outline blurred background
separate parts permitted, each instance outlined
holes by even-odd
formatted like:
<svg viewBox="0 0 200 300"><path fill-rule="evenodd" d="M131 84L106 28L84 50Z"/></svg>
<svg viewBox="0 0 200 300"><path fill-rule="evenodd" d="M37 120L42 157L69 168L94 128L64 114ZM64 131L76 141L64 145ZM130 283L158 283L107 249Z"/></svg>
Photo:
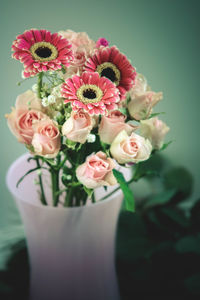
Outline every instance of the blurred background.
<svg viewBox="0 0 200 300"><path fill-rule="evenodd" d="M1 156L0 165L0 229L5 242L14 236L6 234L9 227L14 225L21 233L20 220L14 202L5 185L5 178L8 167L14 160L26 151L24 146L18 143L16 139L9 131L4 116L14 105L17 95L27 90L35 81L31 79L19 86L17 84L21 79L22 65L17 61L11 59L11 46L12 42L18 34L23 33L25 29L36 28L43 28L55 32L68 29L76 31L86 31L91 38L96 40L100 37L105 37L112 45L116 45L128 57L139 72L145 75L153 91L163 91L164 99L155 107L154 112L166 112L160 117L171 129L166 138L166 142L172 140L172 144L162 153L162 157L157 160L156 165L158 169L163 166L165 174L169 173L173 169L177 170L173 178L180 179L178 185L183 179L183 186L190 182L189 193L187 190L187 197L183 197L181 206L188 207L198 199L200 192L199 148L200 144L199 133L199 113L200 109L198 88L200 63L199 56L200 49L199 44L199 1L192 0L188 1L182 0L122 0L108 0L95 1L87 0L77 1L59 0L55 1L47 0L40 1L36 0L31 2L23 0L16 1L5 1L1 4L0 15L1 53L0 57L1 63L1 96L0 124L1 143L0 152ZM159 183L144 179L132 186L137 199L143 199L151 193L155 194L161 190ZM186 174L182 180L181 176L182 173Z"/></svg>

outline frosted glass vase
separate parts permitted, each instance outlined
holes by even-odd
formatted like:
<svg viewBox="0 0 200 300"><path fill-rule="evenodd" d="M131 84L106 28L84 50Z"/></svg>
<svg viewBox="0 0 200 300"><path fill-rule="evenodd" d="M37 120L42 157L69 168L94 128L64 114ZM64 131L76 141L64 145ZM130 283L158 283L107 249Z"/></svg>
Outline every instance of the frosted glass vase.
<svg viewBox="0 0 200 300"><path fill-rule="evenodd" d="M44 206L40 204L37 190L38 188L33 181L37 174L32 173L25 177L17 189L16 184L20 177L24 175L29 169L35 167L35 161L27 162L28 154L25 154L17 159L10 167L7 174L7 185L15 200L19 209L24 226L27 240L31 274L30 275L30 300L115 300L120 299L115 269L115 243L116 229L119 212L123 197L122 192L119 190L114 194L105 200L79 207L66 208L60 207ZM45 192L50 203L51 200L51 188L48 182L48 175L46 174ZM103 188L99 188L94 192L97 200L102 198L106 193ZM130 172L127 170L125 176L130 177ZM113 188L109 188L107 192L110 192Z"/></svg>

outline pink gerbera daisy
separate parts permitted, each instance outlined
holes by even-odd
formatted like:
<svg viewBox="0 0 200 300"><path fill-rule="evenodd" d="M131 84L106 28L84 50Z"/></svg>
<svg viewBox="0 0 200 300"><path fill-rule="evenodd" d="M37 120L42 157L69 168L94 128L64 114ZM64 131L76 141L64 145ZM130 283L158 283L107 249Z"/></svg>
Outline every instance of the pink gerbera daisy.
<svg viewBox="0 0 200 300"><path fill-rule="evenodd" d="M134 84L136 75L136 72L134 68L130 63L124 54L120 53L118 49L114 46L110 48L108 47L101 47L95 51L94 55L89 58L86 63L84 69L85 71L94 72L98 72L100 76L104 76L111 80L116 86L119 90L122 98L123 98L126 92L129 91Z"/></svg>
<svg viewBox="0 0 200 300"><path fill-rule="evenodd" d="M65 104L70 102L74 111L79 111L77 110L82 109L87 112L91 115L96 114L96 115L103 114L101 115L107 114L107 111L117 108L117 104L119 101L119 91L116 87L111 81L104 77L100 77L97 72L92 73L88 72L84 72L81 76L75 75L71 78L67 79L62 86L62 94L65 99Z"/></svg>
<svg viewBox="0 0 200 300"><path fill-rule="evenodd" d="M49 70L57 70L62 68L62 65L68 66L73 57L72 56L71 44L67 40L56 33L52 34L48 30L43 30L31 29L18 36L14 42L13 41L12 49L14 52L12 56L16 59L21 61L24 65L24 76L27 77L33 76L40 72L44 71L45 72Z"/></svg>

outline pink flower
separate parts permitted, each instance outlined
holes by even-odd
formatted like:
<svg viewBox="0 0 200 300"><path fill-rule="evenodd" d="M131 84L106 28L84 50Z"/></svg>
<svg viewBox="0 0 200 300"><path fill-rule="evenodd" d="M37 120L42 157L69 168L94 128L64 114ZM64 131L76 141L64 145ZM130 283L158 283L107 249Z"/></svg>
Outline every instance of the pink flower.
<svg viewBox="0 0 200 300"><path fill-rule="evenodd" d="M116 159L118 163L123 164L132 162L133 163L137 163L141 161L147 160L150 156L152 148L151 144L150 144L149 140L145 140L144 137L142 137L134 133L132 133L129 137L125 130L122 130L117 136L114 140L111 145L110 151L114 159L115 158Z"/></svg>
<svg viewBox="0 0 200 300"><path fill-rule="evenodd" d="M56 70L61 69L63 65L67 67L70 63L73 57L72 54L71 45L68 41L57 34L58 33L51 34L51 32L44 30L31 29L18 36L17 37L12 46L13 54L13 58L21 61L24 65L24 76L27 77L33 76L40 72L45 72L49 70Z"/></svg>
<svg viewBox="0 0 200 300"><path fill-rule="evenodd" d="M32 142L32 146L34 147L34 154L46 157L47 158L52 158L56 157L60 149L61 144L60 133L56 123L49 119L47 119L36 123L34 127L34 134Z"/></svg>
<svg viewBox="0 0 200 300"><path fill-rule="evenodd" d="M152 91L151 90L149 86L148 87L147 82L145 78L142 74L137 74L136 79L136 83L134 87L130 90L129 94L131 99L127 106L131 117L137 120L147 119L150 115L152 112L153 107L161 100L163 96L162 92L157 93Z"/></svg>
<svg viewBox="0 0 200 300"><path fill-rule="evenodd" d="M165 135L167 134L170 129L164 122L160 120L156 117L146 120L142 120L140 123L140 131L142 136L149 139L154 149L158 149L158 150L162 147L164 140Z"/></svg>
<svg viewBox="0 0 200 300"><path fill-rule="evenodd" d="M67 67L66 73L63 78L68 78L76 74L81 75L83 71L83 67L86 61L89 56L93 51L95 47L95 42L89 38L89 36L84 32L76 32L69 30L65 31L60 31L59 34L63 37L69 40L72 45L72 48L74 59L68 69Z"/></svg>
<svg viewBox="0 0 200 300"><path fill-rule="evenodd" d="M95 45L95 42L91 39L89 37L86 32L75 32L71 30L68 30L64 31L60 31L59 34L64 38L68 40L69 40L72 45L72 48L75 49L79 47L84 45L89 50L90 48L90 50L94 49Z"/></svg>
<svg viewBox="0 0 200 300"><path fill-rule="evenodd" d="M109 113L108 116L102 116L99 128L99 133L101 141L108 144L111 144L114 139L120 131L124 130L129 134L136 129L136 126L130 125L132 124L125 123L126 117L126 116L119 111L118 110L114 110Z"/></svg>
<svg viewBox="0 0 200 300"><path fill-rule="evenodd" d="M117 104L119 101L119 91L111 81L104 77L100 78L98 73L93 73L85 72L80 76L74 75L73 77L66 80L62 87L62 94L65 99L64 103L71 103L73 111L77 111L82 108L84 111L89 113L90 115L107 114L107 111L117 108Z"/></svg>
<svg viewBox="0 0 200 300"><path fill-rule="evenodd" d="M109 46L109 42L104 38L99 38L96 43L96 47L99 48L100 46L104 46L105 47Z"/></svg>
<svg viewBox="0 0 200 300"><path fill-rule="evenodd" d="M70 118L66 120L66 121L63 125L62 130L62 134L72 141L82 143L82 144L85 143L88 135L92 129L94 125L94 122L89 114L84 112L85 111L78 111L77 113L73 111L72 110L71 116Z"/></svg>
<svg viewBox="0 0 200 300"><path fill-rule="evenodd" d="M8 125L11 131L17 138L19 142L27 144L31 144L34 132L33 127L34 123L43 119L48 118L41 110L42 110L41 103L40 101L32 91L28 90L28 91L18 96L16 100L16 106L9 115L6 115L8 123Z"/></svg>
<svg viewBox="0 0 200 300"><path fill-rule="evenodd" d="M113 161L111 158L107 158L106 154L100 151L88 157L87 156L86 162L79 166L76 171L76 175L79 181L88 188L89 188L93 189L100 186L108 186L117 184L117 182L114 176L112 171L114 167L115 166Z"/></svg>
<svg viewBox="0 0 200 300"><path fill-rule="evenodd" d="M101 77L105 77L111 80L116 86L120 90L121 99L123 99L126 92L129 91L134 84L135 80L136 72L134 68L130 63L124 54L120 53L118 49L114 46L110 48L102 46L94 52L96 53L88 59L84 68L86 71L93 72L98 72Z"/></svg>
<svg viewBox="0 0 200 300"><path fill-rule="evenodd" d="M73 49L73 53L74 59L71 64L72 65L67 68L66 72L63 77L66 79L76 74L81 75L83 71L83 67L86 61L88 56L86 47L84 46L80 46L74 50Z"/></svg>

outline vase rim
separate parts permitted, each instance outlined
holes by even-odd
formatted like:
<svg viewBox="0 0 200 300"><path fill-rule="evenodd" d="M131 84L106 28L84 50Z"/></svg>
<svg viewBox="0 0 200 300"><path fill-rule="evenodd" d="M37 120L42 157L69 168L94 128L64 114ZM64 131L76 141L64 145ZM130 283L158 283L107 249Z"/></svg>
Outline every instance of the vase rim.
<svg viewBox="0 0 200 300"><path fill-rule="evenodd" d="M37 203L29 202L25 200L20 196L22 195L18 195L12 185L11 182L10 177L11 179L13 169L25 159L31 156L30 153L24 153L15 160L10 166L6 174L6 184L8 188L8 189L13 196L19 200L24 202L35 207L41 208L46 210L47 209L51 210L52 209L61 210L59 211L68 210L78 210L91 207L91 208L98 205L102 205L106 203L111 201L113 198L114 197L118 196L123 193L122 192L121 189L120 189L111 195L111 196L104 200L98 200L97 202L88 204L89 205L77 206L70 207L58 206L57 207L50 205L42 205L40 202L39 204Z"/></svg>

